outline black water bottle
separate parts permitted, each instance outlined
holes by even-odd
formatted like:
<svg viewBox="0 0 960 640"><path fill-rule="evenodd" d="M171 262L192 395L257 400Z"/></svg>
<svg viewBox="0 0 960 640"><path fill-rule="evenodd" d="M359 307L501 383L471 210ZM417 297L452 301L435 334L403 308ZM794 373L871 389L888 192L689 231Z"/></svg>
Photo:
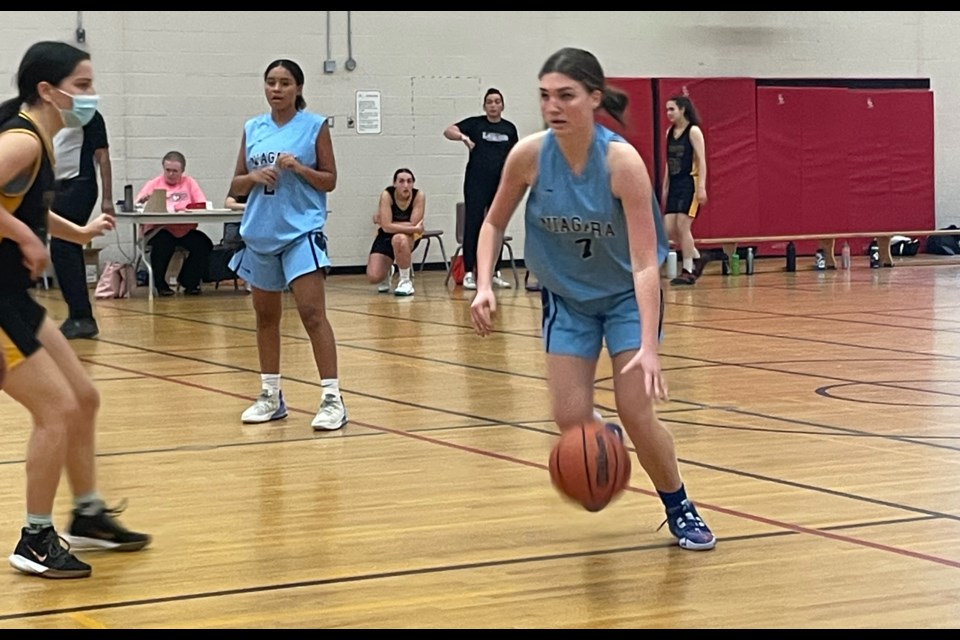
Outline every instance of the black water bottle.
<svg viewBox="0 0 960 640"><path fill-rule="evenodd" d="M870 268L875 269L880 268L880 263L879 246L877 240L873 239L869 246L870 264Z"/></svg>
<svg viewBox="0 0 960 640"><path fill-rule="evenodd" d="M124 188L124 195L123 206L122 211L127 212L131 212L135 211L134 199L133 192L133 185L127 184Z"/></svg>
<svg viewBox="0 0 960 640"><path fill-rule="evenodd" d="M792 242L788 242L786 250L786 272L796 272L796 251L794 243Z"/></svg>

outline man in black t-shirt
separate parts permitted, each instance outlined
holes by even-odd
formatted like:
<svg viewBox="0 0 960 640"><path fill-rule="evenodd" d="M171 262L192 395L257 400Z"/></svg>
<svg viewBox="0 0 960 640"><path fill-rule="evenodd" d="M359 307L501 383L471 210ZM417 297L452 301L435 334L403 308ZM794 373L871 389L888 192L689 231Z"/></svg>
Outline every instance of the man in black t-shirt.
<svg viewBox="0 0 960 640"><path fill-rule="evenodd" d="M100 195L102 213L113 215L115 211L112 192L112 174L107 133L103 116L97 111L90 122L82 128L62 128L53 141L56 160L57 191L52 208L55 213L80 226L87 224ZM69 316L61 326L62 333L69 339L95 337L100 331L93 316L87 283L83 246L53 237L50 242L50 252L57 282L69 309ZM102 188L98 190L97 177L98 169Z"/></svg>
<svg viewBox="0 0 960 640"><path fill-rule="evenodd" d="M463 256L465 272L463 286L468 289L476 289L475 275L477 243L484 218L496 192L507 155L518 141L518 133L515 125L501 117L504 106L503 96L498 89L489 88L484 97L484 115L469 117L449 126L444 132L446 139L463 142L470 152L466 169L463 189L465 214L463 234ZM507 288L511 285L500 278L498 271L493 278L493 285Z"/></svg>

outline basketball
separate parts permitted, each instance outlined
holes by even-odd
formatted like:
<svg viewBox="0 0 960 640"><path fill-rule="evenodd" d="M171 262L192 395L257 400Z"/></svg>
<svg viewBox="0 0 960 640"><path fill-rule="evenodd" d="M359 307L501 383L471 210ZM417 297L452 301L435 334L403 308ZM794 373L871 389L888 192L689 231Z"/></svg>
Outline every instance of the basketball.
<svg viewBox="0 0 960 640"><path fill-rule="evenodd" d="M620 427L599 422L591 422L564 430L550 453L549 468L552 483L561 494L591 512L600 511L621 494L629 482L631 471L630 453L620 437Z"/></svg>

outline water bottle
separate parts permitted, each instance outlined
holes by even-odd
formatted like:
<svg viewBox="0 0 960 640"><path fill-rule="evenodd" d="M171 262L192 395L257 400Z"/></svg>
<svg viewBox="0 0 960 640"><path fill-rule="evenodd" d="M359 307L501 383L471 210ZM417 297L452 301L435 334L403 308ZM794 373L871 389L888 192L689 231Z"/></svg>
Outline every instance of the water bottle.
<svg viewBox="0 0 960 640"><path fill-rule="evenodd" d="M673 250L668 252L667 261L667 278L672 279L678 276L678 261L677 252Z"/></svg>
<svg viewBox="0 0 960 640"><path fill-rule="evenodd" d="M880 268L880 263L879 246L877 240L873 239L869 245L870 263L870 268L875 269Z"/></svg>
<svg viewBox="0 0 960 640"><path fill-rule="evenodd" d="M738 253L733 253L730 258L730 271L732 275L740 275L740 259Z"/></svg>
<svg viewBox="0 0 960 640"><path fill-rule="evenodd" d="M845 241L842 248L841 257L841 268L847 270L851 269L851 251L848 243Z"/></svg>
<svg viewBox="0 0 960 640"><path fill-rule="evenodd" d="M134 212L134 201L133 186L129 184L124 186L124 196L122 212Z"/></svg>
<svg viewBox="0 0 960 640"><path fill-rule="evenodd" d="M748 247L747 251L746 266L746 275L754 275L754 254L753 247Z"/></svg>
<svg viewBox="0 0 960 640"><path fill-rule="evenodd" d="M815 263L816 269L821 271L826 269L826 265L825 254L822 248L816 251Z"/></svg>
<svg viewBox="0 0 960 640"><path fill-rule="evenodd" d="M796 251L794 243L792 242L788 242L786 250L786 272L796 272Z"/></svg>

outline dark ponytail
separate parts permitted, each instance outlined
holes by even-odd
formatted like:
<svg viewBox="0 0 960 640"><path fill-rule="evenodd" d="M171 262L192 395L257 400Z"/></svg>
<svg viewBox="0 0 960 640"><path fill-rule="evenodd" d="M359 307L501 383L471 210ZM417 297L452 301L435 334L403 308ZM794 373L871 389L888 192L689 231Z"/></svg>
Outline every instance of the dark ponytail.
<svg viewBox="0 0 960 640"><path fill-rule="evenodd" d="M0 124L15 116L23 105L35 105L40 101L37 86L40 82L47 82L56 86L73 73L79 63L91 59L88 53L67 43L54 41L41 41L32 45L23 56L16 76L18 95L0 104Z"/></svg>
<svg viewBox="0 0 960 640"><path fill-rule="evenodd" d="M607 86L602 66L594 55L586 50L574 48L563 48L549 57L542 67L538 77L541 78L548 73L561 73L581 83L586 89L588 93L598 90L602 92L601 106L620 124L625 124L623 115L629 101L627 94L621 91Z"/></svg>
<svg viewBox="0 0 960 640"><path fill-rule="evenodd" d="M295 107L297 111L303 111L306 107L306 102L302 95L302 88L304 84L305 78L304 74L300 66L294 61L287 59L277 59L270 63L267 67L264 73L264 81L266 81L267 76L271 70L277 67L282 67L291 73L297 86L301 89L301 94L298 94L295 101Z"/></svg>

